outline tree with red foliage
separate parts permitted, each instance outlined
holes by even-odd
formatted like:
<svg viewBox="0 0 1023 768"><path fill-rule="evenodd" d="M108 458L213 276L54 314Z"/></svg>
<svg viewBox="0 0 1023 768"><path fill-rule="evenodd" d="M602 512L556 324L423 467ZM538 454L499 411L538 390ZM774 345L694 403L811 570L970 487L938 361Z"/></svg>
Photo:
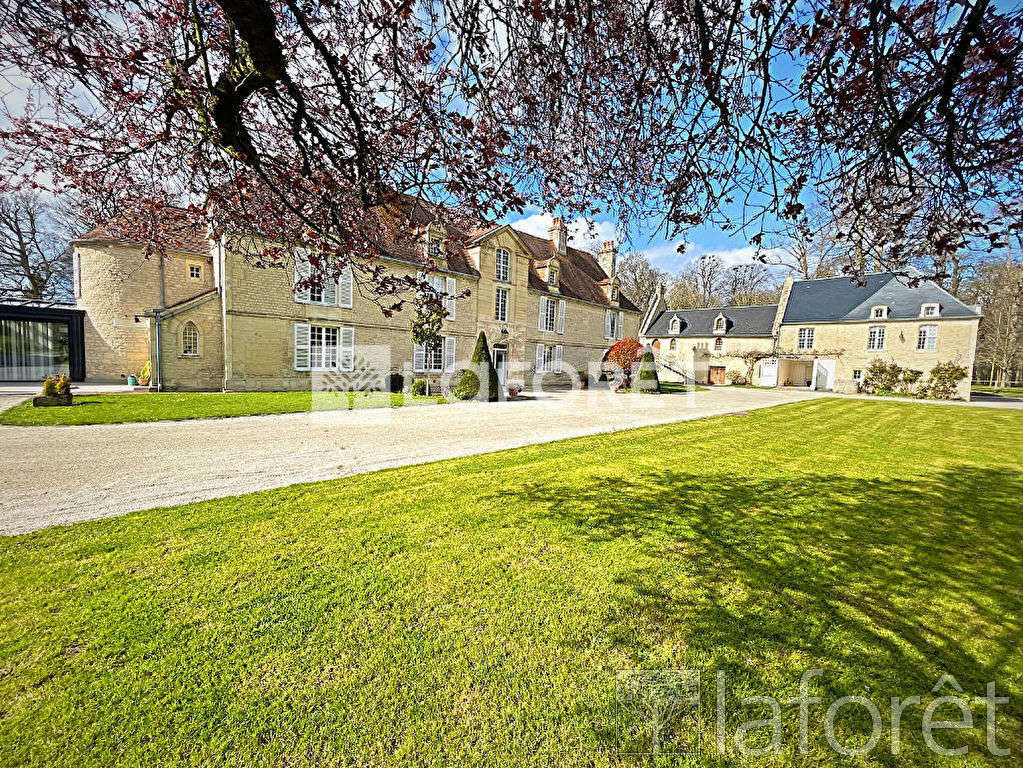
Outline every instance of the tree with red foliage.
<svg viewBox="0 0 1023 768"><path fill-rule="evenodd" d="M618 341L609 349L604 358L603 367L616 390L620 388L627 388L631 386L631 380L635 366L639 363L643 352L643 346L636 338L625 338Z"/></svg>
<svg viewBox="0 0 1023 768"><path fill-rule="evenodd" d="M0 179L79 193L97 223L114 207L122 215L119 236L166 248L160 215L169 203L184 201L223 232L263 234L261 244L246 243L253 261L278 266L300 245L317 253L314 279L331 278L351 264L359 286L391 313L423 286L384 270L379 257L414 246L415 228L395 226L416 218L459 220L458 233L531 204L568 214L614 213L626 228L654 218L670 238L706 221L742 230L758 248L775 229L803 223L808 204L820 199L845 224L837 234L849 254L877 253L872 267L901 269L924 253L937 261L978 240L996 246L1005 231L1021 227L1020 178L1023 167L1023 11L984 0L794 0L784 3L690 0L602 3L591 0L420 0L76 0L9 0L0 12L5 34L0 69L33 83L23 110L6 116ZM849 258L847 270L855 277L866 269L863 259Z"/></svg>

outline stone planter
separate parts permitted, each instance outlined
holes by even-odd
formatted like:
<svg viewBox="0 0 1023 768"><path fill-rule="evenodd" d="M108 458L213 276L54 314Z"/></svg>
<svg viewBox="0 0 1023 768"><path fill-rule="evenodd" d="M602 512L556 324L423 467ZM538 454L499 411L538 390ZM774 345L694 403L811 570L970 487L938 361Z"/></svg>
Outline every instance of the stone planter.
<svg viewBox="0 0 1023 768"><path fill-rule="evenodd" d="M34 407L44 407L67 406L72 405L73 396L69 394L65 396L58 395L54 396L39 395L33 398L32 403Z"/></svg>

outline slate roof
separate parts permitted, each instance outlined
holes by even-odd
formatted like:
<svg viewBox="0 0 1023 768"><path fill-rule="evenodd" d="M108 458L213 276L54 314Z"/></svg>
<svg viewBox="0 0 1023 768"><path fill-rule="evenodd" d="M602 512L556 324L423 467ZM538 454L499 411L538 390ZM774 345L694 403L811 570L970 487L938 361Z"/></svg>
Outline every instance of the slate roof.
<svg viewBox="0 0 1023 768"><path fill-rule="evenodd" d="M778 304L771 305L714 307L710 308L686 310L668 310L661 313L651 323L644 335L655 336L709 337L714 335L735 336L758 336L771 337L773 324ZM724 334L714 334L713 329L714 322L719 313L726 317L726 330ZM679 334L670 334L670 322L673 317L677 317L682 321Z"/></svg>
<svg viewBox="0 0 1023 768"><path fill-rule="evenodd" d="M860 286L844 277L799 281L793 284L783 319L783 323L856 321L869 320L872 307L882 305L889 306L888 319L919 319L922 304L935 303L940 305L939 317L979 317L980 313L974 308L964 304L932 281L922 281L915 287L909 287L907 278L887 272L863 275L864 285Z"/></svg>

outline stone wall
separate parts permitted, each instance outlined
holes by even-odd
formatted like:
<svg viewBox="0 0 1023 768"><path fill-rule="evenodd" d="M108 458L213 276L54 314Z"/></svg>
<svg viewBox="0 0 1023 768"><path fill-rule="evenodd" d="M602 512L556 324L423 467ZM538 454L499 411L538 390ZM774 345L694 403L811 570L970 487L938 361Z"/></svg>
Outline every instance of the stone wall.
<svg viewBox="0 0 1023 768"><path fill-rule="evenodd" d="M160 328L160 348L161 354L162 388L166 390L221 390L224 384L222 315L219 294L212 294L207 298L202 298L183 310L161 319ZM188 323L194 324L198 334L198 355L185 355L183 347L183 333ZM156 334L152 334L154 346Z"/></svg>

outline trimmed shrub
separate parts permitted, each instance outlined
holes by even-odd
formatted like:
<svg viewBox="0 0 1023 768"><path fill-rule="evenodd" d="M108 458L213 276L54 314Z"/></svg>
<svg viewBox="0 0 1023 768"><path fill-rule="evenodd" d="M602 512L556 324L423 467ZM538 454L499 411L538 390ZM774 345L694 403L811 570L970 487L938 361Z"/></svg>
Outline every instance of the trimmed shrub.
<svg viewBox="0 0 1023 768"><path fill-rule="evenodd" d="M636 374L634 378L633 391L643 393L660 393L660 388L659 379L657 374L655 361L653 351L648 345L642 354Z"/></svg>
<svg viewBox="0 0 1023 768"><path fill-rule="evenodd" d="M57 396L57 383L53 376L46 376L43 382L41 394L47 397L53 397Z"/></svg>
<svg viewBox="0 0 1023 768"><path fill-rule="evenodd" d="M460 400L477 399L483 401L494 402L498 400L500 395L498 376L491 357L485 333L481 331L469 361L474 364L475 369L464 369L458 383L452 391L452 395ZM485 394L482 390L480 379L475 370L486 371L488 386Z"/></svg>
<svg viewBox="0 0 1023 768"><path fill-rule="evenodd" d="M747 385L749 382L747 378L742 372L732 370L734 371L727 371L726 378L731 385Z"/></svg>
<svg viewBox="0 0 1023 768"><path fill-rule="evenodd" d="M57 375L55 380L56 394L60 397L71 398L71 388L69 376L63 372Z"/></svg>
<svg viewBox="0 0 1023 768"><path fill-rule="evenodd" d="M411 389L411 394L419 396L423 396L427 394L427 381L424 379L415 379L412 384Z"/></svg>
<svg viewBox="0 0 1023 768"><path fill-rule="evenodd" d="M388 378L389 391L393 393L401 393L404 389L404 376L398 372L391 372Z"/></svg>
<svg viewBox="0 0 1023 768"><path fill-rule="evenodd" d="M959 364L950 361L935 365L930 372L930 377L926 386L930 396L936 399L950 400L956 398L958 385L967 375L967 370Z"/></svg>
<svg viewBox="0 0 1023 768"><path fill-rule="evenodd" d="M866 370L863 381L863 390L869 393L895 392L902 377L903 369L896 363L875 359Z"/></svg>

